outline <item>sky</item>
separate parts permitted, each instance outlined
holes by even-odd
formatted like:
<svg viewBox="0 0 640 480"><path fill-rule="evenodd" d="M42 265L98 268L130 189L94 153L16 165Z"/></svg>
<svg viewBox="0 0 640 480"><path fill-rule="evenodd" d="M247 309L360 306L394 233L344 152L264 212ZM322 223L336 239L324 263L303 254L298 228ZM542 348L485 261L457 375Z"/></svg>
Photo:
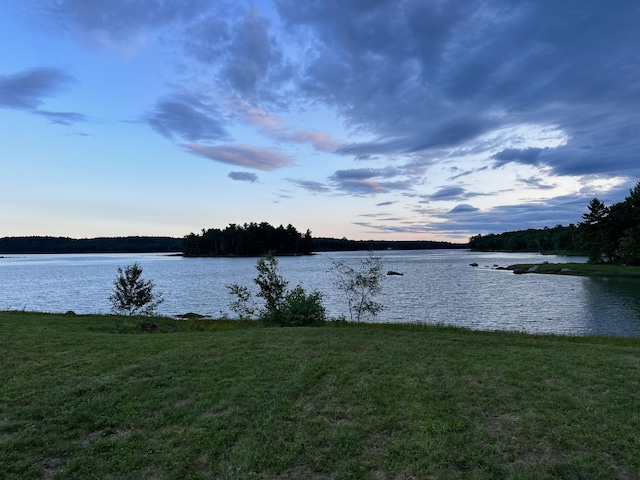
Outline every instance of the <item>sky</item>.
<svg viewBox="0 0 640 480"><path fill-rule="evenodd" d="M628 0L236 0L5 0L0 5L0 237L42 235L82 238L140 235L183 237L191 232L252 222L291 225L314 236L356 239L467 241L471 235L578 223L594 196L609 205L623 200L640 178L640 1Z"/></svg>

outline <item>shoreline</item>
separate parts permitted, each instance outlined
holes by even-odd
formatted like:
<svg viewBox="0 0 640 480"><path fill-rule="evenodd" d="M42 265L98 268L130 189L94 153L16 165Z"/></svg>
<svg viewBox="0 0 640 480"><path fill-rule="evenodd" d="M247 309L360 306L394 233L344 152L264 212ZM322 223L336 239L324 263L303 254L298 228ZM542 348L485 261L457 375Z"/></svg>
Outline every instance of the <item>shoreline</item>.
<svg viewBox="0 0 640 480"><path fill-rule="evenodd" d="M530 273L539 274L604 277L640 278L640 266L599 264L581 263L569 263L514 264L505 268L519 274L526 274Z"/></svg>

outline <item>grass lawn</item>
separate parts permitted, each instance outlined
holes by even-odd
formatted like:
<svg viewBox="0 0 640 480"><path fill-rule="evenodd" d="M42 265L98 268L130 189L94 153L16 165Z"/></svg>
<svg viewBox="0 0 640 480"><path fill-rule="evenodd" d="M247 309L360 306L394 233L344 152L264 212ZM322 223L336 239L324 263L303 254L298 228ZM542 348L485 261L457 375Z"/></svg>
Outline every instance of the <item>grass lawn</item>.
<svg viewBox="0 0 640 480"><path fill-rule="evenodd" d="M485 478L540 479L640 479L640 340L543 336L498 332L474 332L442 327L332 324L318 328L263 328L251 323L157 319L159 333L141 333L138 319L109 316L73 316L0 311L0 478L7 479L364 479Z"/></svg>

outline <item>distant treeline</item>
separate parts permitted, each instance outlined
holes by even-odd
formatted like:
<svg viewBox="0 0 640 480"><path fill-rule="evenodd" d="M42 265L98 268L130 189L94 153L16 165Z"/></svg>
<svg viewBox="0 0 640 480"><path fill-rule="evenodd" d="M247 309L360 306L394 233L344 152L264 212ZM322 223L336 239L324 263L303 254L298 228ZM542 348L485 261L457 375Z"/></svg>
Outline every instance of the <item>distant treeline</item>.
<svg viewBox="0 0 640 480"><path fill-rule="evenodd" d="M0 238L0 254L55 253L142 253L165 252L182 252L183 239L167 237L143 237L139 236L125 237L109 237L86 239L76 239L64 237L34 236L30 237L8 237Z"/></svg>
<svg viewBox="0 0 640 480"><path fill-rule="evenodd" d="M547 253L552 252L574 254L586 254L581 241L581 233L577 225L566 226L558 225L552 228L546 227L542 229L532 229L506 232L499 234L476 235L470 238L469 246L472 250L483 251L537 252Z"/></svg>
<svg viewBox="0 0 640 480"><path fill-rule="evenodd" d="M330 238L312 238L313 251L317 252L340 251L356 251L379 250L415 250L438 249L458 249L469 248L468 244L463 244L440 241L394 241L372 240L349 240L345 238L340 239Z"/></svg>
<svg viewBox="0 0 640 480"><path fill-rule="evenodd" d="M499 250L516 252L520 251L559 252L588 255L592 262L640 264L640 181L622 202L607 206L595 197L587 206L588 211L582 215L583 221L577 225L561 226L539 230L532 229L498 234L478 235L471 238L469 243L470 249L485 251Z"/></svg>
<svg viewBox="0 0 640 480"><path fill-rule="evenodd" d="M186 256L258 256L271 251L277 255L305 255L314 252L341 251L444 249L468 248L468 244L461 244L438 241L400 241L354 240L330 238L312 238L309 229L302 235L293 225L274 227L267 223L250 223L242 225L231 224L224 229L215 229L203 230L201 234L191 233L183 238L161 237L107 237L88 239L76 239L65 237L34 236L30 237L10 237L0 238L0 254L35 253L128 253L181 252Z"/></svg>
<svg viewBox="0 0 640 480"><path fill-rule="evenodd" d="M312 253L312 238L309 230L303 235L292 225L275 227L265 222L240 225L231 224L224 229L212 228L207 230L203 229L201 234L191 233L184 238L183 251L184 256L257 256L270 252L276 255L307 255Z"/></svg>

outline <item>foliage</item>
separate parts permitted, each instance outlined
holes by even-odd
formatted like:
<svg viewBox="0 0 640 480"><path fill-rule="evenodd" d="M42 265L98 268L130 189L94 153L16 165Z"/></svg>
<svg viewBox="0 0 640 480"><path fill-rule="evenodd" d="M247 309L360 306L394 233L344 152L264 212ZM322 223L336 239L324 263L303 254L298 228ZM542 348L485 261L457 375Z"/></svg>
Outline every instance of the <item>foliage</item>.
<svg viewBox="0 0 640 480"><path fill-rule="evenodd" d="M226 286L232 296L237 297L230 305L230 309L237 314L240 320L245 320L252 319L256 313L256 307L251 300L251 293L248 288L237 284L231 284Z"/></svg>
<svg viewBox="0 0 640 480"><path fill-rule="evenodd" d="M322 296L320 292L316 291L308 295L306 293L302 287L298 285L292 290L286 294L282 314L283 319L281 323L285 326L313 326L322 324L326 318L326 310L322 303Z"/></svg>
<svg viewBox="0 0 640 480"><path fill-rule="evenodd" d="M483 251L544 252L584 253L580 238L579 228L574 223L567 226L558 225L552 228L519 230L497 234L477 235L470 238L469 247L473 250Z"/></svg>
<svg viewBox="0 0 640 480"><path fill-rule="evenodd" d="M359 265L355 268L342 261L332 260L332 266L330 271L335 277L334 284L344 295L347 301L350 321L360 322L376 316L384 308L381 303L374 301L374 297L381 292L383 275L382 270L382 258L369 252L367 257L361 260Z"/></svg>
<svg viewBox="0 0 640 480"><path fill-rule="evenodd" d="M263 299L265 305L261 309L255 306L249 288L235 284L226 286L230 294L237 298L230 305L231 310L237 314L240 319L250 319L257 315L259 320L265 325L284 326L310 326L322 324L327 316L322 301L322 294L316 291L308 295L300 285L296 286L293 290L287 291L288 282L279 272L277 259L271 253L257 259L256 268L258 275L253 280L259 289L257 296Z"/></svg>
<svg viewBox="0 0 640 480"><path fill-rule="evenodd" d="M276 228L265 222L240 225L231 224L223 230L219 229L203 229L201 235L191 233L184 238L183 255L188 256L254 256L263 255L269 252L274 252L280 255L302 255L311 253L311 233L308 229L304 235L300 234L290 223L286 228L281 225Z"/></svg>
<svg viewBox="0 0 640 480"><path fill-rule="evenodd" d="M114 283L113 292L109 297L114 312L119 314L134 315L154 315L158 306L163 302L162 294L154 292L155 285L152 280L145 280L141 279L142 271L141 267L137 262L124 268L118 267L118 275Z"/></svg>

